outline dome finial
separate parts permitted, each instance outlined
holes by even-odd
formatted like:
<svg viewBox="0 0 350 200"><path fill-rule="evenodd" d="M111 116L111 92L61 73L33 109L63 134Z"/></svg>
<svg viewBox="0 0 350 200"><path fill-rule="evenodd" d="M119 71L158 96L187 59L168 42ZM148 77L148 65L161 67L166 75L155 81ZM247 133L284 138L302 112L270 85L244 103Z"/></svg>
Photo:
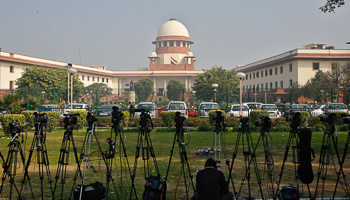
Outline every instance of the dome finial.
<svg viewBox="0 0 350 200"><path fill-rule="evenodd" d="M168 21L176 21L176 19L174 18L172 18Z"/></svg>

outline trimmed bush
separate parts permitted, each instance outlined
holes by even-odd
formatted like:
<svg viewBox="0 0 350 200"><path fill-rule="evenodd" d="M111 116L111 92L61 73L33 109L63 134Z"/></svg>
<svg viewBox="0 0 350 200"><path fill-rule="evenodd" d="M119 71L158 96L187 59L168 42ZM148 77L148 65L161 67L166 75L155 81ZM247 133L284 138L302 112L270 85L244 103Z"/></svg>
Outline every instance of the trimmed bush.
<svg viewBox="0 0 350 200"><path fill-rule="evenodd" d="M1 118L0 118L3 130L6 135L6 136L10 136L11 135L7 132L7 128L9 125L9 123L18 122L23 126L25 123L25 116L22 114L4 114L6 115L1 115Z"/></svg>
<svg viewBox="0 0 350 200"><path fill-rule="evenodd" d="M97 125L95 126L100 127L110 127L112 126L111 117L97 117Z"/></svg>
<svg viewBox="0 0 350 200"><path fill-rule="evenodd" d="M160 117L156 118L158 117L154 118L153 117L153 121L154 127L162 127L162 119Z"/></svg>
<svg viewBox="0 0 350 200"><path fill-rule="evenodd" d="M208 131L212 129L212 127L209 122L209 119L204 119L202 123L199 125L197 130L200 131Z"/></svg>
<svg viewBox="0 0 350 200"><path fill-rule="evenodd" d="M233 117L228 117L226 118L225 119L225 126L228 127L234 127L239 126L240 123L239 118Z"/></svg>
<svg viewBox="0 0 350 200"><path fill-rule="evenodd" d="M60 112L56 111L49 111L45 112L48 118L49 118L48 129L47 131L50 132L54 131L59 124L60 116Z"/></svg>
<svg viewBox="0 0 350 200"><path fill-rule="evenodd" d="M286 118L284 117L280 117L282 118L272 118L271 120L271 124L273 127L277 127L281 125L288 126L289 126L290 123L286 121Z"/></svg>
<svg viewBox="0 0 350 200"><path fill-rule="evenodd" d="M188 126L193 127L199 127L200 125L201 124L206 120L208 119L202 118L196 118L196 117L194 118L192 117L187 119L188 125ZM187 124L186 125L187 127Z"/></svg>
<svg viewBox="0 0 350 200"><path fill-rule="evenodd" d="M129 126L130 127L137 127L139 124L140 119L136 117L129 117L129 124L128 122Z"/></svg>
<svg viewBox="0 0 350 200"><path fill-rule="evenodd" d="M289 132L291 130L290 126L286 126L286 125L281 124L277 126L276 127L271 129L270 131L283 132Z"/></svg>
<svg viewBox="0 0 350 200"><path fill-rule="evenodd" d="M254 122L262 117L262 116L269 117L269 112L265 110L258 110L250 112L250 117L251 115L250 122L252 124L254 124Z"/></svg>
<svg viewBox="0 0 350 200"><path fill-rule="evenodd" d="M337 126L337 130L340 131L348 131L348 125L346 124L342 125Z"/></svg>
<svg viewBox="0 0 350 200"><path fill-rule="evenodd" d="M175 117L175 113L177 112L173 111L163 111L161 115L162 122L163 126L168 127L174 127L175 125L174 119Z"/></svg>
<svg viewBox="0 0 350 200"><path fill-rule="evenodd" d="M336 117L335 124L338 125L343 125L343 121L341 115L343 114L347 115L347 112L334 112L335 115L336 113Z"/></svg>
<svg viewBox="0 0 350 200"><path fill-rule="evenodd" d="M320 120L320 118L318 117L310 117L307 119L308 125L309 126L315 126L321 123Z"/></svg>
<svg viewBox="0 0 350 200"><path fill-rule="evenodd" d="M321 124L317 124L314 126L314 130L317 131L325 131L326 129L325 125Z"/></svg>
<svg viewBox="0 0 350 200"><path fill-rule="evenodd" d="M21 114L23 114L25 116L25 120L28 126L30 127L34 127L34 117L35 119L34 113L38 111L34 111L28 110L30 111L22 111Z"/></svg>

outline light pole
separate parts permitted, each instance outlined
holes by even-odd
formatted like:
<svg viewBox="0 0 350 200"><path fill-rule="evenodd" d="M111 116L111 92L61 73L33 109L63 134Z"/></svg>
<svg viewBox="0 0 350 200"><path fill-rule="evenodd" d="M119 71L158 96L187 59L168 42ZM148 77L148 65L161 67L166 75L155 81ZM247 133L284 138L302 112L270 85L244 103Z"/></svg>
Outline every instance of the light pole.
<svg viewBox="0 0 350 200"><path fill-rule="evenodd" d="M257 93L254 93L255 99L255 103L256 101L256 99Z"/></svg>
<svg viewBox="0 0 350 200"><path fill-rule="evenodd" d="M214 93L214 102L218 101L217 100L216 91L217 93L218 84L217 83L213 83L212 86Z"/></svg>
<svg viewBox="0 0 350 200"><path fill-rule="evenodd" d="M292 86L288 87L290 88L290 105L292 105Z"/></svg>
<svg viewBox="0 0 350 200"><path fill-rule="evenodd" d="M195 101L196 103L195 98L196 91L192 91L193 97L193 108L195 108Z"/></svg>
<svg viewBox="0 0 350 200"><path fill-rule="evenodd" d="M323 104L323 96L324 90L320 90L321 94L321 104Z"/></svg>
<svg viewBox="0 0 350 200"><path fill-rule="evenodd" d="M69 99L69 75L71 79L71 86L70 84L71 89L70 87L71 91L71 97L70 95L71 99L70 102L71 106L71 110L72 112L73 103L72 105L73 101L73 78L75 73L76 75L77 71L77 70L73 68L70 68L66 71L68 71L68 101Z"/></svg>
<svg viewBox="0 0 350 200"><path fill-rule="evenodd" d="M236 75L236 77L238 77L240 81L240 110L239 114L241 118L243 116L242 107L242 81L245 76L246 75L242 72L238 72Z"/></svg>

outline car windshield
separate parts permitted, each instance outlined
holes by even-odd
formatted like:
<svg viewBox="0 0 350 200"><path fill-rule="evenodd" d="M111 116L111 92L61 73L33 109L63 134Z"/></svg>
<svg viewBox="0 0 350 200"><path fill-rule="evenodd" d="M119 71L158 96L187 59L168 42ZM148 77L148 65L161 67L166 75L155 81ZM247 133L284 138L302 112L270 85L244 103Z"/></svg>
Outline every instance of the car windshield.
<svg viewBox="0 0 350 200"><path fill-rule="evenodd" d="M233 106L232 109L232 111L240 111L240 106ZM248 107L246 106L242 106L242 111L248 111Z"/></svg>
<svg viewBox="0 0 350 200"><path fill-rule="evenodd" d="M42 105L41 108L44 109L57 109L60 107L56 106L44 105Z"/></svg>
<svg viewBox="0 0 350 200"><path fill-rule="evenodd" d="M209 110L215 110L219 109L219 106L216 104L202 104L200 108L202 110L208 109Z"/></svg>
<svg viewBox="0 0 350 200"><path fill-rule="evenodd" d="M248 104L246 105L250 108L248 109L255 109L259 108L259 104Z"/></svg>
<svg viewBox="0 0 350 200"><path fill-rule="evenodd" d="M73 105L73 109L83 109L83 105ZM71 107L71 105L69 104L65 107L68 109L72 108Z"/></svg>
<svg viewBox="0 0 350 200"><path fill-rule="evenodd" d="M185 109L185 107L183 103L171 103L169 107L169 110L180 110Z"/></svg>
<svg viewBox="0 0 350 200"><path fill-rule="evenodd" d="M277 107L274 105L262 105L261 110L277 110Z"/></svg>
<svg viewBox="0 0 350 200"><path fill-rule="evenodd" d="M346 109L347 107L343 104L330 104L328 108L331 109Z"/></svg>
<svg viewBox="0 0 350 200"><path fill-rule="evenodd" d="M142 108L146 110L149 110L147 109L151 110L152 108L152 104L138 104L137 109L142 109Z"/></svg>
<svg viewBox="0 0 350 200"><path fill-rule="evenodd" d="M292 108L307 108L307 105L292 105Z"/></svg>

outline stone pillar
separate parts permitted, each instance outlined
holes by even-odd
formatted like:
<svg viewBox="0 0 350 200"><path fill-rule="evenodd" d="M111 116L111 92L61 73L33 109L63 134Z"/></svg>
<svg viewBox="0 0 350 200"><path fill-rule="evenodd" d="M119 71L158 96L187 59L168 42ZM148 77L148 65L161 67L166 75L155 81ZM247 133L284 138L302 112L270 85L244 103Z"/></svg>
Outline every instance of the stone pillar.
<svg viewBox="0 0 350 200"><path fill-rule="evenodd" d="M129 102L136 102L135 99L135 91L130 91L129 94Z"/></svg>
<svg viewBox="0 0 350 200"><path fill-rule="evenodd" d="M118 83L118 93L120 97L122 94L122 87L121 78L119 78Z"/></svg>
<svg viewBox="0 0 350 200"><path fill-rule="evenodd" d="M165 77L164 79L164 83L163 88L164 86L164 91L166 94L167 90L167 81Z"/></svg>
<svg viewBox="0 0 350 200"><path fill-rule="evenodd" d="M185 88L187 92L188 90L188 77L186 77L185 80Z"/></svg>
<svg viewBox="0 0 350 200"><path fill-rule="evenodd" d="M155 77L153 77L153 83L154 81L153 90L156 94L156 81Z"/></svg>

